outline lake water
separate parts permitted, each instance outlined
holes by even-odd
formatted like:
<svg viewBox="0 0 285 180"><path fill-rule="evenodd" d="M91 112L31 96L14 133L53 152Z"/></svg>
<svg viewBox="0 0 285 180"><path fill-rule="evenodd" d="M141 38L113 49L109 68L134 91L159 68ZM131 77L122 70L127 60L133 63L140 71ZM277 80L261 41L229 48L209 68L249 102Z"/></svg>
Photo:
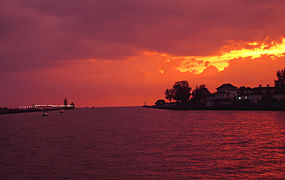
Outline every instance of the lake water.
<svg viewBox="0 0 285 180"><path fill-rule="evenodd" d="M214 179L226 178L249 179L257 178L266 179L280 179L285 178L285 112L271 111L177 111L150 109L135 107L117 108L77 109L60 113L58 111L50 112L48 117L41 116L41 112L0 115L0 179L205 179L209 178Z"/></svg>

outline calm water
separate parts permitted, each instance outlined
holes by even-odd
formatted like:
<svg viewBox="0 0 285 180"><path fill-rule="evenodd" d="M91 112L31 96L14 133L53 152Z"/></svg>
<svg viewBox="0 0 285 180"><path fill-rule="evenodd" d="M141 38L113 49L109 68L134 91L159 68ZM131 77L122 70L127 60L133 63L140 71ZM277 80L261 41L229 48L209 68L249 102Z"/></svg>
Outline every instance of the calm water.
<svg viewBox="0 0 285 180"><path fill-rule="evenodd" d="M173 111L137 108L99 108L97 109L82 109L71 111L66 111L62 115L58 112L49 112L49 117L43 117L40 112L4 115L0 115L0 179L200 179L213 178L211 179L230 178L246 179L244 178L280 179L285 178L285 112L241 111Z"/></svg>

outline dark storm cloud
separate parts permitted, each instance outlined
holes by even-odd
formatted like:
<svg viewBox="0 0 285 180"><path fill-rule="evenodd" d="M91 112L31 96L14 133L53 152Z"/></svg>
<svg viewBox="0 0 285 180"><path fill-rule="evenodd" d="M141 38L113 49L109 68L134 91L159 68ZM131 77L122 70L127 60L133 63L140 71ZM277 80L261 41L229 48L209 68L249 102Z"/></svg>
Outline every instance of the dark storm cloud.
<svg viewBox="0 0 285 180"><path fill-rule="evenodd" d="M0 5L0 72L6 72L17 71L59 64L74 59L86 59L90 58L103 59L120 59L134 55L139 51L147 50L179 55L207 55L215 52L230 41L250 41L263 40L268 37L272 39L277 39L284 35L285 2L280 0L267 1L263 0L204 0L198 1L180 0L176 1L164 0L75 0L1 0Z"/></svg>

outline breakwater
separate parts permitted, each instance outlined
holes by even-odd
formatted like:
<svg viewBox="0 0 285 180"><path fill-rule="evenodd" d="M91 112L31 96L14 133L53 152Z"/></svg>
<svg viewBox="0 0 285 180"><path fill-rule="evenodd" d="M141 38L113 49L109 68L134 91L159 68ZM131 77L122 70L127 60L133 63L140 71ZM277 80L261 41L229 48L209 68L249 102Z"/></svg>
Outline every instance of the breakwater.
<svg viewBox="0 0 285 180"><path fill-rule="evenodd" d="M10 114L19 113L32 112L36 112L41 111L44 109L38 108L31 108L27 109L15 108L0 108L0 114ZM66 110L75 109L70 107L66 107L64 108L55 108L45 109L45 111L54 111L63 109Z"/></svg>
<svg viewBox="0 0 285 180"><path fill-rule="evenodd" d="M198 105L191 104L177 103L167 103L167 104L148 106L144 106L142 107L159 109L178 110L258 110L267 111L265 110L274 111L285 111L285 104L264 104L248 105L242 104L244 105L239 104L227 105L218 105L214 106Z"/></svg>

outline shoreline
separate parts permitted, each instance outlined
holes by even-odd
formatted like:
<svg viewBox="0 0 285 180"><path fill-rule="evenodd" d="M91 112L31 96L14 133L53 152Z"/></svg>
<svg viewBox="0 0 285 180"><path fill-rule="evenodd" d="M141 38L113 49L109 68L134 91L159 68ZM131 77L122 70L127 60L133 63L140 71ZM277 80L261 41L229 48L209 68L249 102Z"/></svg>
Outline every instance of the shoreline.
<svg viewBox="0 0 285 180"><path fill-rule="evenodd" d="M285 111L285 106L283 103L282 105L276 104L272 104L252 105L226 105L212 106L198 105L188 104L177 103L173 104L169 104L157 105L147 106L143 106L141 107L157 109L174 110L218 110L223 110L242 111Z"/></svg>

